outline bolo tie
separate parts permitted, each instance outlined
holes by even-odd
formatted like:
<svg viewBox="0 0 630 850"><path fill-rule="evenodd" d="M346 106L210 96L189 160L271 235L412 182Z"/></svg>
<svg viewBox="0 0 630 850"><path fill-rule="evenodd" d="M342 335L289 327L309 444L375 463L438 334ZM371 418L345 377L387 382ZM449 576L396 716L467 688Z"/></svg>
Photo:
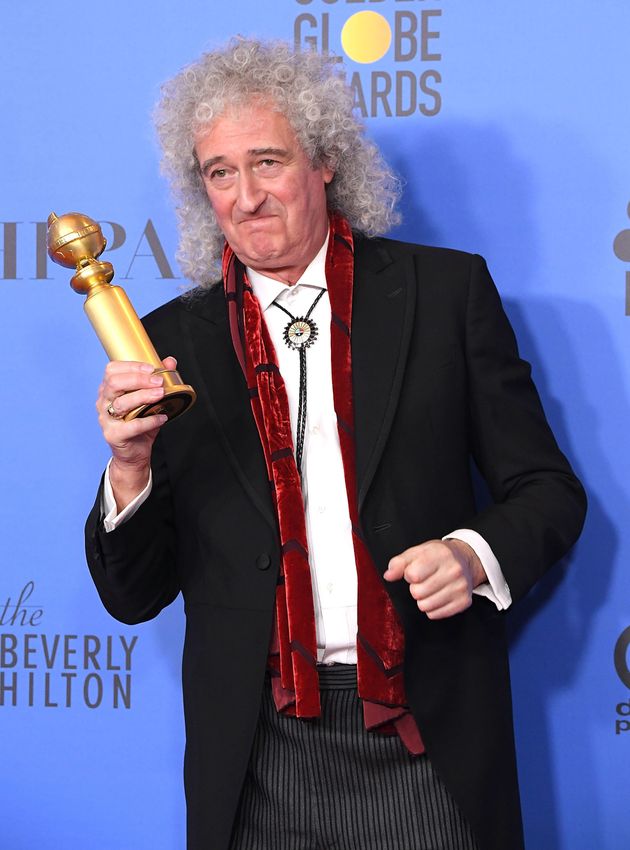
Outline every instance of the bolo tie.
<svg viewBox="0 0 630 850"><path fill-rule="evenodd" d="M289 316L290 320L284 328L283 336L285 343L289 349L297 351L299 355L299 386L298 409L296 429L296 450L295 455L298 472L302 476L301 470L307 417L307 371L306 350L316 342L318 332L317 325L311 317L312 312L326 290L322 289L318 294L305 316L299 317L293 316L285 307L274 301L273 304Z"/></svg>

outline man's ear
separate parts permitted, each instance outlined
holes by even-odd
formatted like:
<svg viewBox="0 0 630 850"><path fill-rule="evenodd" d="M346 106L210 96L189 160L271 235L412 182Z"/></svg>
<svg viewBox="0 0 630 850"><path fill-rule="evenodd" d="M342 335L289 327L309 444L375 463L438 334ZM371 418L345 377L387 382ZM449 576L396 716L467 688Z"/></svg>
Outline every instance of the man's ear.
<svg viewBox="0 0 630 850"><path fill-rule="evenodd" d="M329 166L323 165L321 169L323 179L325 184L329 184L333 179L335 175L335 171Z"/></svg>

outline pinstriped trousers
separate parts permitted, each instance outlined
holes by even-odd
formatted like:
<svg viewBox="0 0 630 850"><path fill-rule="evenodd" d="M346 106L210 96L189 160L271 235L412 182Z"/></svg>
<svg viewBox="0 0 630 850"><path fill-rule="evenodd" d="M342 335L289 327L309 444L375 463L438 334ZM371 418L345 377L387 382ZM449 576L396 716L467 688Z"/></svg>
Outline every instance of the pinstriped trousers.
<svg viewBox="0 0 630 850"><path fill-rule="evenodd" d="M366 732L356 688L356 667L338 665L320 668L322 715L317 721L301 721L277 713L268 682L265 686L257 730L229 850L476 850L477 846L466 820L433 770L427 756L411 756L397 737Z"/></svg>

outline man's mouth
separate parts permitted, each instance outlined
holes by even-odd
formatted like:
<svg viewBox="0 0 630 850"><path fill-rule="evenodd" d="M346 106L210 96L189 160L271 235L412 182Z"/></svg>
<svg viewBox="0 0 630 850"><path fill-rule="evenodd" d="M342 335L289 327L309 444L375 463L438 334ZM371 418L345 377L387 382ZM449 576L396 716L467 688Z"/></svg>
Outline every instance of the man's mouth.
<svg viewBox="0 0 630 850"><path fill-rule="evenodd" d="M270 214L264 214L258 216L242 219L236 222L238 225L247 224L254 224L266 222L275 217L274 215Z"/></svg>

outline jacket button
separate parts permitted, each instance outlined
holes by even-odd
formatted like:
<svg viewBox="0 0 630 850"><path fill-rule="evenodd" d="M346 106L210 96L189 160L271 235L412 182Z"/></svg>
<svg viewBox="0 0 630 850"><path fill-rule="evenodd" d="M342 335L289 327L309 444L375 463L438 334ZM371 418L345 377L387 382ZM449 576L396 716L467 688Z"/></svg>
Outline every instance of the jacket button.
<svg viewBox="0 0 630 850"><path fill-rule="evenodd" d="M263 571L268 569L271 563L271 558L267 553L263 553L258 556L256 560L256 565L259 570Z"/></svg>

